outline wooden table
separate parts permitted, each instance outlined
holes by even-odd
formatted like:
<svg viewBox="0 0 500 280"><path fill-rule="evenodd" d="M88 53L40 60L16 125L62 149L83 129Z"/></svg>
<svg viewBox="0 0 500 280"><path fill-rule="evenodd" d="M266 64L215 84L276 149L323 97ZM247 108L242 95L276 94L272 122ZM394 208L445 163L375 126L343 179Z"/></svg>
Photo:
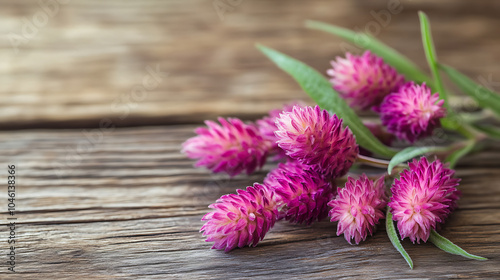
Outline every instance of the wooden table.
<svg viewBox="0 0 500 280"><path fill-rule="evenodd" d="M269 164L255 174L231 179L192 167L193 162L180 153L180 145L204 119L232 115L251 121L283 103L298 99L310 102L295 83L258 52L252 44L259 42L290 54L324 72L332 58L342 54L342 41L332 36L303 28L305 18L325 21L350 28L364 28L376 19L373 14L387 8L385 0L375 4L356 1L247 0L240 3L220 19L211 0L129 1L73 1L44 9L35 1L6 0L0 10L0 29L7 39L0 42L0 81L2 85L0 111L0 156L4 171L1 178L7 183L7 164L15 164L17 172L16 229L16 275L7 271L8 231L4 224L1 232L1 279L235 279L250 277L265 279L302 278L405 279L467 278L500 279L500 144L491 142L488 150L466 157L457 168L457 175L462 178L460 207L446 224L441 233L469 252L490 258L482 263L444 253L430 244L413 245L406 239L403 244L416 264L412 271L392 246L382 228L371 238L357 246L351 246L335 234L335 224L325 221L306 227L279 222L257 247L240 249L227 253L211 250L199 232L202 216L219 196L260 181L273 166ZM477 81L484 81L499 92L500 3L491 1L429 1L401 1L402 12L392 15L388 25L380 28L377 37L395 47L425 69L426 65L420 39L417 11L424 10L429 14L440 60L461 70ZM3 207L7 209L7 192L5 187ZM37 23L35 31L26 26Z"/></svg>

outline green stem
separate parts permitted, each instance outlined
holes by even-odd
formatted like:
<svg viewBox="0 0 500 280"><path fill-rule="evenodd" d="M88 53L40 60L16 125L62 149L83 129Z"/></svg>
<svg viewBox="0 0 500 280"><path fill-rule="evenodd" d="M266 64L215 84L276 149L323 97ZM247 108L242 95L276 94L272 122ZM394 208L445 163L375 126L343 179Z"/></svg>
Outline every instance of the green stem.
<svg viewBox="0 0 500 280"><path fill-rule="evenodd" d="M390 162L385 160L373 158L372 157L364 156L359 154L357 158L357 162L365 164L370 166L382 168L386 168L388 167Z"/></svg>

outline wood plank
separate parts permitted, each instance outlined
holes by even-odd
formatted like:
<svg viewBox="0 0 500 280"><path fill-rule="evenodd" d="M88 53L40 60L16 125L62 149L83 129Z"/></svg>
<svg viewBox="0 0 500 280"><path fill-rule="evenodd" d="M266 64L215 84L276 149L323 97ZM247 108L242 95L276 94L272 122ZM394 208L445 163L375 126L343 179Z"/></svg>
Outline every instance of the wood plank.
<svg viewBox="0 0 500 280"><path fill-rule="evenodd" d="M193 134L194 125L117 129L107 135L88 152L81 154L82 160L61 173L54 170L53 162L63 162L68 153L86 138L81 130L37 130L0 132L0 152L1 164L16 163L18 172L18 263L16 279L240 279L250 277L269 279L301 279L307 277L314 279L349 278L364 279L372 278L389 279L467 278L494 279L500 272L500 195L498 166L500 157L500 143L490 143L490 150L467 157L456 171L461 180L460 188L463 193L459 208L445 225L441 233L472 253L488 257L488 262L473 261L447 254L429 244L413 245L406 239L403 243L417 266L410 271L405 262L392 247L382 228L371 238L357 246L349 246L343 238L335 236L336 224L325 221L306 227L279 222L256 248L237 249L228 254L212 250L198 231L202 224L201 217L208 210L207 206L221 195L261 180L273 165L268 163L263 170L251 176L238 176L231 180L221 175L212 175L202 169L194 169L191 162L179 152L181 143ZM9 279L5 268L0 273L0 279ZM1 174L0 180L6 180L6 174Z"/></svg>
<svg viewBox="0 0 500 280"><path fill-rule="evenodd" d="M244 1L220 21L212 1L202 0L85 1L75 0L59 6L58 11L34 32L23 35L23 28L28 25L23 19L31 20L43 11L36 0L26 1L7 0L2 2L0 13L0 29L6 40L0 40L0 81L2 85L0 111L0 129L76 127L97 127L101 118L110 118L119 126L195 123L221 115L255 118L294 99L308 100L297 85L254 48L255 41L266 44L307 62L324 73L329 66L329 61L343 52L342 41L325 33L304 29L303 22L307 19L321 20L350 28L363 30L376 24L373 14L387 8L386 1L370 4L364 1L338 1L264 0ZM378 32L377 36L426 68L420 38L417 11L422 9L429 13L440 60L464 71L476 80L481 77L498 91L499 70L496 62L500 60L500 37L496 27L500 25L500 4L495 1L425 1L401 1L402 12L392 15L389 23ZM168 73L159 84L142 94L134 91L149 74L145 67L158 67L160 72ZM10 39L21 37L17 54Z"/></svg>

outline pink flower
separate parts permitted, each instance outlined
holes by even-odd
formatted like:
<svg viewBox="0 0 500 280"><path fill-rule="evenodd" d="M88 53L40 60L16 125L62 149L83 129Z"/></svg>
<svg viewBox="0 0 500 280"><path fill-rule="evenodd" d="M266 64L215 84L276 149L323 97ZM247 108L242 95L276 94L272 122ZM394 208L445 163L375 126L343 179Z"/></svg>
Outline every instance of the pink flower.
<svg viewBox="0 0 500 280"><path fill-rule="evenodd" d="M280 211L280 217L293 223L303 223L308 225L315 221L318 221L326 217L328 213L328 208L327 204L334 194L331 184L317 172L309 167L297 162L288 162L286 163L280 163L277 168L271 171L264 180L264 184L275 192L277 199L278 208Z"/></svg>
<svg viewBox="0 0 500 280"><path fill-rule="evenodd" d="M274 155L273 160L278 160L286 157L285 152L280 148L276 142L277 138L275 135L275 131L278 129L276 125L276 120L282 112L288 112L292 111L294 105L300 105L299 101L289 105L284 105L282 109L271 110L268 115L256 121L256 123L261 134L264 138L272 143L271 154Z"/></svg>
<svg viewBox="0 0 500 280"><path fill-rule="evenodd" d="M384 178L382 177L376 181L369 180L367 176L364 174L357 180L349 176L344 188L339 189L336 198L327 204L332 208L329 213L332 222L338 221L337 235L345 234L343 235L350 245L353 238L356 245L362 240L365 240L368 234L373 235L376 226L379 222L379 220L385 218L384 209L387 199L384 192Z"/></svg>
<svg viewBox="0 0 500 280"><path fill-rule="evenodd" d="M258 242L262 240L267 232L274 226L278 213L273 192L264 186L256 183L245 190L238 190L236 194L231 194L225 195L209 206L213 211L206 214L201 221L207 221L200 230L207 237L206 242L214 242L212 249L223 249L227 252L237 247L252 246L256 246Z"/></svg>
<svg viewBox="0 0 500 280"><path fill-rule="evenodd" d="M190 158L195 159L199 159L195 166L204 166L216 173L225 172L231 176L235 176L245 170L248 175L254 172L257 168L261 168L265 163L271 143L263 138L255 126L247 124L236 118L228 118L227 120L219 118L220 125L211 121L204 121L209 128L200 127L194 131L199 135L189 139L183 143L183 152Z"/></svg>
<svg viewBox="0 0 500 280"><path fill-rule="evenodd" d="M342 128L342 120L335 115L331 115L325 110L321 110L318 105L313 108L308 106L303 108L295 106L291 112L282 113L276 122L278 129L275 133L278 139L277 143L286 153L290 157L306 165L310 165L329 179L341 176L347 173L358 155L359 149L354 136L349 128Z"/></svg>
<svg viewBox="0 0 500 280"><path fill-rule="evenodd" d="M420 240L427 241L429 237L431 229L436 229L437 223L443 223L452 211L456 208L460 193L456 188L460 180L453 177L454 171L445 167L438 159L430 164L424 156L419 160L414 159L409 165L410 170L406 170L401 173L400 178L395 180L392 189L392 196L391 201L388 205L391 209L393 216L393 220L397 221L398 230L402 238L409 237L412 242L420 243Z"/></svg>
<svg viewBox="0 0 500 280"><path fill-rule="evenodd" d="M440 125L439 119L446 115L446 110L443 106L444 100L439 100L439 94L431 94L431 90L424 83L420 86L411 81L400 88L399 91L392 93L386 97L380 106L379 110L381 116L382 124L387 127L388 131L394 134L400 139L404 139L412 143L420 138L431 135L434 129Z"/></svg>
<svg viewBox="0 0 500 280"><path fill-rule="evenodd" d="M337 57L337 61L331 61L332 69L327 70L327 74L332 77L330 81L337 92L345 99L350 101L350 105L365 110L380 104L384 97L395 90L404 83L404 76L398 74L396 70L384 62L382 58L373 55L370 51L366 51L363 55L358 56L347 53L345 58Z"/></svg>

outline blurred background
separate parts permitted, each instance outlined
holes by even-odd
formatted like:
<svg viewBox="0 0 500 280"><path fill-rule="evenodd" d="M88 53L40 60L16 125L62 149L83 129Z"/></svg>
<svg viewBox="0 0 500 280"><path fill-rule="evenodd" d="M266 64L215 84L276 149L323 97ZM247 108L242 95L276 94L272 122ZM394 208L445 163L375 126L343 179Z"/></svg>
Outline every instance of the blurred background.
<svg viewBox="0 0 500 280"><path fill-rule="evenodd" d="M51 0L1 0L0 29L2 36L0 54L1 88L0 129L98 127L104 119L118 126L161 125L199 123L204 119L220 116L237 116L251 120L294 99L308 100L295 82L255 49L254 44L259 42L304 61L324 74L329 65L329 61L346 50L342 40L332 35L304 28L304 21L308 19L323 21L344 27L370 33L414 60L419 66L428 71L422 47L417 12L423 9L429 16L439 59L465 73L477 81L486 81L489 88L500 91L500 33L500 1L432 0L349 1L253 0L175 0L109 1Z"/></svg>

